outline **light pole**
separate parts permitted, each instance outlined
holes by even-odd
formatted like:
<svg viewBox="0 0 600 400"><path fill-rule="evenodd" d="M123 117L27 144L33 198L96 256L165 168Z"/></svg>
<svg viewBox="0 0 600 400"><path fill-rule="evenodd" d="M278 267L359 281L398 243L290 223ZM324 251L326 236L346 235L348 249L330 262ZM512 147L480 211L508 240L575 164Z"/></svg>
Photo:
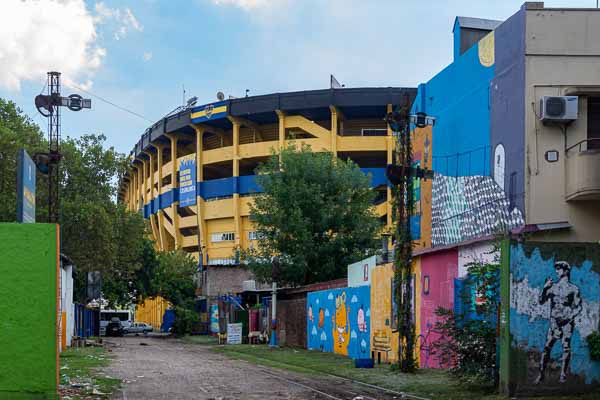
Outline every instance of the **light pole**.
<svg viewBox="0 0 600 400"><path fill-rule="evenodd" d="M280 261L278 256L273 256L271 260L272 268L272 302L271 309L271 335L269 343L269 347L277 347L277 334L276 313L276 309L277 283L279 272Z"/></svg>
<svg viewBox="0 0 600 400"><path fill-rule="evenodd" d="M415 371L414 342L415 329L412 314L412 242L410 218L413 212L414 203L413 180L433 178L433 171L413 166L410 124L413 123L419 128L434 124L435 119L422 112L410 116L408 101L399 110L388 114L386 120L390 127L397 135L396 159L394 164L387 165L386 176L394 188L394 214L396 221L394 263L394 301L397 305L397 316L399 334L398 361L401 372L411 372Z"/></svg>

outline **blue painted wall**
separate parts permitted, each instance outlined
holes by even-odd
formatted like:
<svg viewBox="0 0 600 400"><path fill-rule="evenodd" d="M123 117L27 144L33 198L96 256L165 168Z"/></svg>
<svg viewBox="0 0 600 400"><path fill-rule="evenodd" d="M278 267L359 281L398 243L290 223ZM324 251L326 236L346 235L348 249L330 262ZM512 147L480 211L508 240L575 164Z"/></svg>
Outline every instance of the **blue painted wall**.
<svg viewBox="0 0 600 400"><path fill-rule="evenodd" d="M523 8L506 21L495 30L495 38L496 42L495 51L496 75L492 81L491 92L491 170L493 175L494 169L494 150L498 144L503 144L505 151L505 158L504 191L509 195L510 178L512 173L516 173L516 180L514 188L515 203L524 217L524 188L525 172L524 168L525 156L524 149L525 143L525 11Z"/></svg>
<svg viewBox="0 0 600 400"><path fill-rule="evenodd" d="M413 105L413 112L423 111L437 119L433 128L432 149L433 171L450 176L489 175L490 115L489 88L495 69L494 65L487 67L480 62L479 53L479 44L476 44L425 84L419 86L418 94Z"/></svg>
<svg viewBox="0 0 600 400"><path fill-rule="evenodd" d="M364 286L320 291L308 293L307 298L307 349L312 350L318 350L346 355L354 359L359 358L370 358L370 285Z"/></svg>

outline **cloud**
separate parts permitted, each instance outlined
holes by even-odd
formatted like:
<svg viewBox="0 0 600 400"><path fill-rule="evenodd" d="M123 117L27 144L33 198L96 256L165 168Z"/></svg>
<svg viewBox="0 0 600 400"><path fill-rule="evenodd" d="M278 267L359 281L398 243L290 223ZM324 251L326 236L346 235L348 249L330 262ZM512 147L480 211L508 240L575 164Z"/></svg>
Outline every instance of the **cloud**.
<svg viewBox="0 0 600 400"><path fill-rule="evenodd" d="M357 303L358 301L358 299L356 295L353 295L351 299L351 303Z"/></svg>
<svg viewBox="0 0 600 400"><path fill-rule="evenodd" d="M110 25L113 30L113 36L115 40L119 40L125 38L130 31L142 32L144 28L129 8L121 9L107 7L103 2L95 3L95 10L96 14L95 18L96 22Z"/></svg>
<svg viewBox="0 0 600 400"><path fill-rule="evenodd" d="M247 11L259 8L271 6L275 3L277 3L277 0L211 0L215 5L230 6L241 8Z"/></svg>
<svg viewBox="0 0 600 400"><path fill-rule="evenodd" d="M143 55L143 60L146 62L150 61L153 57L153 53L151 52L144 52Z"/></svg>
<svg viewBox="0 0 600 400"><path fill-rule="evenodd" d="M91 78L100 66L106 55L106 50L97 44L96 19L87 9L83 0L28 2L16 0L3 1L0 16L0 87L15 91L19 91L23 80L44 80L47 71L57 70L62 72L65 84L80 79L84 79L87 87L91 86Z"/></svg>
<svg viewBox="0 0 600 400"><path fill-rule="evenodd" d="M351 339L355 339L357 338L357 334L353 329L351 332L350 338L351 336Z"/></svg>
<svg viewBox="0 0 600 400"><path fill-rule="evenodd" d="M333 300L333 298L334 298L332 293L329 293L328 297L326 298L329 300Z"/></svg>
<svg viewBox="0 0 600 400"><path fill-rule="evenodd" d="M330 317L330 314L329 309L326 309L324 315L326 317Z"/></svg>
<svg viewBox="0 0 600 400"><path fill-rule="evenodd" d="M312 336L316 336L317 334L317 330L315 326L314 325L311 332Z"/></svg>

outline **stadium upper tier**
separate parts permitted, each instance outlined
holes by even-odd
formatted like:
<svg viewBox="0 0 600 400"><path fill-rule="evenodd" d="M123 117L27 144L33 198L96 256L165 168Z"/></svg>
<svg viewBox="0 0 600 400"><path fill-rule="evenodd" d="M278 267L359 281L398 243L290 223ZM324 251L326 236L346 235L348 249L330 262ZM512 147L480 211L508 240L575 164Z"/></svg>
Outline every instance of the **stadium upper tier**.
<svg viewBox="0 0 600 400"><path fill-rule="evenodd" d="M385 165L391 163L394 144L392 134L384 120L385 115L399 105L412 103L416 94L415 88L352 88L303 91L231 99L185 109L164 118L146 130L131 152L131 168L120 184L119 199L133 211L141 210L150 223L157 247L162 250L182 248L198 257L200 247L206 264L234 264L233 248L249 246L257 238L248 217L251 195L261 191L255 181L254 169L275 151L291 142L309 144L314 151L329 151L344 159L353 159L371 178L371 184L378 192L376 208L384 223L391 224L391 194L386 184Z"/></svg>

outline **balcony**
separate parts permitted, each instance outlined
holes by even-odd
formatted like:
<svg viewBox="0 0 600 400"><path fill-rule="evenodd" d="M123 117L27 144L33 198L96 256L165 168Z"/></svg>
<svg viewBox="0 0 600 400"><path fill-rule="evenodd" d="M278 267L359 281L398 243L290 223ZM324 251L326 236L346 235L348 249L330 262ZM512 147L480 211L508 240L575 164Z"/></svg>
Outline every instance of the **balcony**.
<svg viewBox="0 0 600 400"><path fill-rule="evenodd" d="M592 140L594 144L600 143L600 139L590 139L584 140L567 149L566 168L567 172L566 197L566 201L600 200L600 149L597 148L591 149Z"/></svg>

